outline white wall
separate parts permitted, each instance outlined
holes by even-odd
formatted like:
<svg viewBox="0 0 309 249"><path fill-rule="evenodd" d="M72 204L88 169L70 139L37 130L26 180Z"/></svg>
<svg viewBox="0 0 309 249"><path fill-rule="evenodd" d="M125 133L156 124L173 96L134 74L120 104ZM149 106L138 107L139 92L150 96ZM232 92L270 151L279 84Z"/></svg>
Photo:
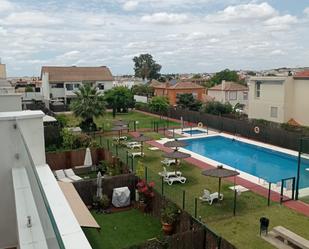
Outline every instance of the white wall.
<svg viewBox="0 0 309 249"><path fill-rule="evenodd" d="M302 125L307 126L309 126L309 80L299 80L294 79L294 93L293 118Z"/></svg>
<svg viewBox="0 0 309 249"><path fill-rule="evenodd" d="M49 78L49 74L47 73L43 73L42 78L42 90L43 98L46 100L50 100L50 93Z"/></svg>
<svg viewBox="0 0 309 249"><path fill-rule="evenodd" d="M21 94L0 94L0 112L20 111L22 110Z"/></svg>
<svg viewBox="0 0 309 249"><path fill-rule="evenodd" d="M264 78L252 77L249 83L249 110L248 112L249 118L256 119L262 119L281 123L286 122L285 107L284 102L285 104L285 91L284 84L286 77L281 78L277 77L262 77ZM258 99L255 95L255 86L257 80L262 81L260 92L260 96ZM276 119L270 116L271 111L271 107L278 107L278 115Z"/></svg>
<svg viewBox="0 0 309 249"><path fill-rule="evenodd" d="M22 142L17 129L14 129L15 119L16 116L20 116L15 114L22 114L25 120L20 120L20 124L23 128L25 132L25 137L30 146L34 146L32 150L35 154L35 149L44 150L44 139L42 133L43 128L42 119L42 112L23 112L14 112L10 113L4 112L0 112L0 138L2 142L0 144L0 156L1 160L0 175L0 231L0 248L17 245L17 233L15 207L14 195L12 178L12 174L11 172L12 168L16 168L25 167L25 161L16 157L16 153L20 153ZM35 156L35 161L40 162L44 159L45 161L45 152L44 157L40 156ZM28 126L30 130L26 130Z"/></svg>
<svg viewBox="0 0 309 249"><path fill-rule="evenodd" d="M134 95L134 100L137 102L143 103L147 103L148 102L148 98L145 96Z"/></svg>

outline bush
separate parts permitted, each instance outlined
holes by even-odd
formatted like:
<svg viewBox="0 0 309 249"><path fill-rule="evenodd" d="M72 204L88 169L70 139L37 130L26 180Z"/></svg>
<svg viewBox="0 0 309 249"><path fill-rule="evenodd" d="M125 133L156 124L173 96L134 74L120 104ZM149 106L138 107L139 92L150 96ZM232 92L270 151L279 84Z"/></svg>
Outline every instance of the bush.
<svg viewBox="0 0 309 249"><path fill-rule="evenodd" d="M102 197L99 201L99 203L101 207L103 210L107 209L110 205L110 200L107 195L102 195Z"/></svg>
<svg viewBox="0 0 309 249"><path fill-rule="evenodd" d="M60 126L61 127L63 128L68 126L68 119L66 115L62 114L58 115L57 114L56 118Z"/></svg>
<svg viewBox="0 0 309 249"><path fill-rule="evenodd" d="M232 105L229 103L224 103L224 104L220 102L216 101L211 101L206 104L204 111L207 113L215 115L229 114L232 113L233 109Z"/></svg>
<svg viewBox="0 0 309 249"><path fill-rule="evenodd" d="M33 87L29 85L27 85L25 89L25 92L34 92Z"/></svg>

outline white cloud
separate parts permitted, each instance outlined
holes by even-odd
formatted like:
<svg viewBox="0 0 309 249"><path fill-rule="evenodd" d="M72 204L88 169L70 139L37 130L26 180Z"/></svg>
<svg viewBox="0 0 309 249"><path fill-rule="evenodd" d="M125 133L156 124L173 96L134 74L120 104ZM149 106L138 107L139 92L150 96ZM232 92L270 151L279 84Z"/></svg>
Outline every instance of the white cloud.
<svg viewBox="0 0 309 249"><path fill-rule="evenodd" d="M10 2L6 0L0 0L0 13L3 12L12 11L10 10L14 9L14 7L13 3Z"/></svg>
<svg viewBox="0 0 309 249"><path fill-rule="evenodd" d="M277 11L271 6L268 3L264 2L260 4L255 4L253 3L230 6L226 8L222 11L220 11L213 15L208 16L207 20L212 21L218 21L225 22L236 21L240 21L246 19L254 20L259 19L264 19L269 18L276 15Z"/></svg>
<svg viewBox="0 0 309 249"><path fill-rule="evenodd" d="M155 13L151 15L148 15L142 16L141 21L143 22L157 24L180 24L185 22L188 20L188 16L185 14L177 14L173 13L159 12L160 13Z"/></svg>
<svg viewBox="0 0 309 249"><path fill-rule="evenodd" d="M50 15L49 14L36 11L28 11L24 12L14 12L8 15L3 21L3 23L7 25L29 26L38 26L53 25L57 25L61 24L61 20L60 19Z"/></svg>
<svg viewBox="0 0 309 249"><path fill-rule="evenodd" d="M287 29L291 26L290 25L296 24L298 21L296 17L291 15L287 14L288 15L280 16L273 17L269 19L264 22L268 27L274 30L282 30Z"/></svg>
<svg viewBox="0 0 309 249"><path fill-rule="evenodd" d="M125 2L122 7L124 7L122 8L126 11L132 11L136 9L139 3L138 1L134 1L128 0L130 1Z"/></svg>
<svg viewBox="0 0 309 249"><path fill-rule="evenodd" d="M285 54L282 50L278 49L271 51L271 55L284 55Z"/></svg>
<svg viewBox="0 0 309 249"><path fill-rule="evenodd" d="M309 7L305 8L303 12L305 12L303 13L309 16Z"/></svg>

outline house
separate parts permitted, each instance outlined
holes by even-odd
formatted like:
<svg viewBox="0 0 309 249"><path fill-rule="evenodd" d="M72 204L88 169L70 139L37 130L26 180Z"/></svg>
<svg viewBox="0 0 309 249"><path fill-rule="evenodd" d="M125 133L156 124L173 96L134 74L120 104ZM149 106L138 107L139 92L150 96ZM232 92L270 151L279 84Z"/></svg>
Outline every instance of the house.
<svg viewBox="0 0 309 249"><path fill-rule="evenodd" d="M251 77L249 81L249 118L254 119L263 119L280 123L292 123L307 126L309 126L309 102L308 98L309 90L309 71L297 72L294 76L287 76Z"/></svg>
<svg viewBox="0 0 309 249"><path fill-rule="evenodd" d="M233 107L237 104L239 104L243 105L243 109L245 113L247 112L248 108L248 90L249 90L247 86L233 82L223 80L222 83L213 87L208 89L208 96L212 97L215 101L219 101L223 103L230 103Z"/></svg>
<svg viewBox="0 0 309 249"><path fill-rule="evenodd" d="M195 99L202 101L203 100L203 96L205 93L205 89L204 87L191 82L179 82L173 85L172 85L168 83L162 83L158 84L157 81L150 85L154 88L154 95L157 96L164 96L168 98L170 105L174 105L174 107L177 103L178 97L182 94L186 94L191 93Z"/></svg>
<svg viewBox="0 0 309 249"><path fill-rule="evenodd" d="M112 88L114 79L111 72L109 68L105 66L95 67L78 67L74 66L68 67L43 66L41 70L42 89L44 100L51 101L61 101L65 103L65 104L69 104L71 99L75 97L74 91L78 89L82 84L88 83L93 85L97 87L99 91L104 92Z"/></svg>

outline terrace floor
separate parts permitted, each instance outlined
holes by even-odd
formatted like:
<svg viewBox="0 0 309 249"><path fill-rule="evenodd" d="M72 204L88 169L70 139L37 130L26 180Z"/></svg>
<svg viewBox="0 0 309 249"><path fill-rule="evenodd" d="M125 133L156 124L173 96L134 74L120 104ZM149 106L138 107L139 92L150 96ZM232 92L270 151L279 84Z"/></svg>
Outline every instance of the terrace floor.
<svg viewBox="0 0 309 249"><path fill-rule="evenodd" d="M120 249L129 247L134 245L138 245L150 239L156 238L160 238L162 236L161 229L161 222L157 219L149 215L143 213L136 209L130 209L132 210L118 212L110 214L103 214L92 212L92 214L101 227L101 231L91 228L84 228L83 230L91 245L93 249Z"/></svg>

